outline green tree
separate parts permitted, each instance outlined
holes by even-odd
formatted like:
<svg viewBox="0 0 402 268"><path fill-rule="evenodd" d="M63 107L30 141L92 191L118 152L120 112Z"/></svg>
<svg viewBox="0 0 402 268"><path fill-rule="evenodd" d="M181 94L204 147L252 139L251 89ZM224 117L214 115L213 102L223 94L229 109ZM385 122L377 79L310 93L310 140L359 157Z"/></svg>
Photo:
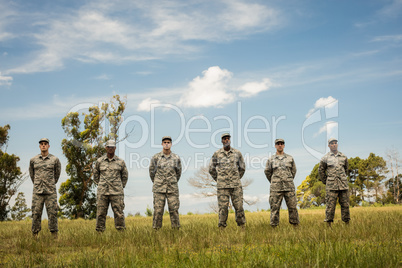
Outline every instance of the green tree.
<svg viewBox="0 0 402 268"><path fill-rule="evenodd" d="M353 207L359 205L362 200L363 189L362 185L363 185L360 179L359 174L359 166L361 161L363 160L358 157L354 157L356 158L350 158L348 159L349 169L349 174L348 181L350 193L350 205Z"/></svg>
<svg viewBox="0 0 402 268"><path fill-rule="evenodd" d="M314 206L319 206L324 205L325 201L325 186L318 178L318 170L319 164L316 164L311 172L301 184L297 188L296 194L298 199L298 203L300 208L308 208Z"/></svg>
<svg viewBox="0 0 402 268"><path fill-rule="evenodd" d="M59 189L60 197L59 201L62 210L62 214L70 218L83 218L90 219L96 217L96 200L95 187L92 176L93 172L93 163L106 152L104 147L106 140L113 139L117 141L119 128L123 120L122 115L126 106L126 101L121 99L119 95L115 95L109 103L104 103L101 107L95 106L89 108L87 113L81 113L84 118L82 125L79 113L75 112L70 113L62 119L62 127L68 137L62 141L62 150L67 159L66 173L70 176L66 182L62 183ZM103 122L109 132L106 133L102 126Z"/></svg>
<svg viewBox="0 0 402 268"><path fill-rule="evenodd" d="M384 204L397 204L401 203L402 197L402 174L399 174L398 177L392 177L384 183L387 189L387 191L383 197L382 196L381 202ZM396 197L395 193L396 194L398 195Z"/></svg>
<svg viewBox="0 0 402 268"><path fill-rule="evenodd" d="M21 160L18 156L4 152L3 153L3 149L7 147L7 145L9 138L8 131L11 127L8 125L3 126L5 127L0 127L0 221L5 221L9 212L9 203L12 197L17 191L19 187L24 181L27 178L22 173L20 169L17 164Z"/></svg>
<svg viewBox="0 0 402 268"><path fill-rule="evenodd" d="M15 200L15 203L11 210L11 219L15 221L19 221L24 220L27 216L27 215L31 210L32 209L28 208L26 203L25 196L23 192L19 192Z"/></svg>
<svg viewBox="0 0 402 268"><path fill-rule="evenodd" d="M387 186L389 190L388 190L392 195L394 200L390 203L395 203L397 204L401 202L402 192L402 184L400 180L401 179L401 175L399 171L400 166L401 162L399 157L399 153L394 147L393 149L387 150L386 154L387 158L387 164L389 165L389 169L391 173L391 178L386 183Z"/></svg>
<svg viewBox="0 0 402 268"><path fill-rule="evenodd" d="M382 181L386 178L385 175L388 171L386 162L382 157L378 156L377 157L374 153L370 153L369 157L360 161L358 167L359 171L359 186L362 191L362 201L364 201L364 192L365 190L367 194L367 199L365 201L372 202L377 202L379 199L379 193Z"/></svg>

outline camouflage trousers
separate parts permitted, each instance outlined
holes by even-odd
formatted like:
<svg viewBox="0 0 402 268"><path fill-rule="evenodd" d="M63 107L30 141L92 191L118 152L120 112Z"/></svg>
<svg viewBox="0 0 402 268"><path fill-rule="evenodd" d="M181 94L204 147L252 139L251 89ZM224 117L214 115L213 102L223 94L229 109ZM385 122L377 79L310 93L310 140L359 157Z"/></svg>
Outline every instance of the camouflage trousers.
<svg viewBox="0 0 402 268"><path fill-rule="evenodd" d="M115 228L118 230L125 230L125 219L123 210L125 206L124 201L124 195L106 195L98 194L97 199L97 209L96 230L103 232L106 228L106 218L109 205L110 203L114 214L114 218Z"/></svg>
<svg viewBox="0 0 402 268"><path fill-rule="evenodd" d="M41 229L41 221L43 209L45 204L48 217L48 225L50 232L58 232L58 223L57 214L58 210L57 195L56 193L52 194L33 194L32 205L32 233L38 233Z"/></svg>
<svg viewBox="0 0 402 268"><path fill-rule="evenodd" d="M270 222L271 226L275 226L279 225L280 214L280 210L283 198L285 198L285 201L288 208L289 218L289 223L292 224L299 224L299 219L297 207L297 202L296 195L294 191L281 191L279 192L271 192L270 194L269 201L271 209L271 213Z"/></svg>
<svg viewBox="0 0 402 268"><path fill-rule="evenodd" d="M236 221L238 226L244 225L246 222L245 215L243 207L243 192L242 187L238 187L234 188L218 188L217 193L219 212L219 222L218 227L227 227L228 210L229 204L229 199L231 198L233 206L235 209L235 215Z"/></svg>
<svg viewBox="0 0 402 268"><path fill-rule="evenodd" d="M180 205L179 197L179 193L163 193L153 192L153 204L154 208L153 221L153 228L158 229L162 227L162 223L164 211L165 203L167 199L168 208L171 222L171 228L180 228L180 223L178 210Z"/></svg>
<svg viewBox="0 0 402 268"><path fill-rule="evenodd" d="M326 209L325 213L326 215L325 222L333 222L333 221L335 214L336 203L338 198L339 198L339 203L341 207L341 215L342 221L347 222L351 221L350 220L349 203L349 194L348 190L327 190L326 195Z"/></svg>

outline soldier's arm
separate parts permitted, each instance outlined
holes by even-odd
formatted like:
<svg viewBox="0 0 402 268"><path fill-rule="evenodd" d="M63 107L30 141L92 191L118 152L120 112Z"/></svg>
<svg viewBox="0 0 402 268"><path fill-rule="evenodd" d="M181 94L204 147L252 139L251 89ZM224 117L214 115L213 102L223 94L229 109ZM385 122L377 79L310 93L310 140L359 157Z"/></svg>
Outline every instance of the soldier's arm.
<svg viewBox="0 0 402 268"><path fill-rule="evenodd" d="M29 174L32 182L34 182L34 162L31 158L29 166Z"/></svg>
<svg viewBox="0 0 402 268"><path fill-rule="evenodd" d="M93 179L96 185L98 185L100 178L100 163L99 161L95 161L95 165L93 173Z"/></svg>
<svg viewBox="0 0 402 268"><path fill-rule="evenodd" d="M266 177L271 184L272 170L272 164L270 160L271 159L268 159L266 165L266 167L264 171Z"/></svg>
<svg viewBox="0 0 402 268"><path fill-rule="evenodd" d="M54 169L55 183L57 183L60 177L61 171L61 164L59 159L57 158L56 157L56 161Z"/></svg>
<svg viewBox="0 0 402 268"><path fill-rule="evenodd" d="M322 184L326 184L327 176L326 174L327 164L325 161L325 160L322 159L320 162L318 170L318 175L319 179L324 183Z"/></svg>
<svg viewBox="0 0 402 268"><path fill-rule="evenodd" d="M238 164L240 179L242 178L245 172L246 167L245 164L242 154L239 151L239 160Z"/></svg>
<svg viewBox="0 0 402 268"><path fill-rule="evenodd" d="M293 157L292 160L292 169L291 172L294 180L297 170L296 165Z"/></svg>
<svg viewBox="0 0 402 268"><path fill-rule="evenodd" d="M349 165L347 157L345 157L345 172L348 177L349 175Z"/></svg>
<svg viewBox="0 0 402 268"><path fill-rule="evenodd" d="M151 179L152 182L154 182L154 180L157 168L156 157L154 157L156 156L152 157L149 168L149 175Z"/></svg>
<svg viewBox="0 0 402 268"><path fill-rule="evenodd" d="M175 166L176 172L177 182L178 182L181 176L182 170L181 161L180 157L178 157L176 167Z"/></svg>
<svg viewBox="0 0 402 268"><path fill-rule="evenodd" d="M216 154L214 153L210 161L209 168L209 173L216 182L217 180L217 170L216 172L217 161Z"/></svg>
<svg viewBox="0 0 402 268"><path fill-rule="evenodd" d="M124 189L126 185L128 180L128 170L126 165L124 161L122 161L123 168L121 172L121 179L123 187Z"/></svg>

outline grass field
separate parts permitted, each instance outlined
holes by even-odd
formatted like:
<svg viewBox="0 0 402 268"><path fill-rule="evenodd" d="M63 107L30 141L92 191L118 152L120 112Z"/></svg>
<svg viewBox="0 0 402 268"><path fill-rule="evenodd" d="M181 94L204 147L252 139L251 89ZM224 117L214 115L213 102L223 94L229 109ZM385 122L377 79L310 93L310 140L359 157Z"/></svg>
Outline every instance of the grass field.
<svg viewBox="0 0 402 268"><path fill-rule="evenodd" d="M217 227L218 218L217 214L201 215L181 215L181 230L171 230L169 217L164 216L164 227L156 233L151 227L152 221L151 217L130 217L126 219L127 231L119 232L114 229L113 219L108 219L106 232L99 234L95 231L95 221L75 220L59 220L59 236L57 240L53 239L48 231L46 219L42 223L42 230L37 240L33 239L30 230L31 221L17 222L0 222L0 267L11 267L146 267L384 267L402 267L402 206L385 207L351 208L351 225L344 225L340 220L340 211L337 207L335 223L331 229L324 224L324 209L299 210L301 223L298 228L293 228L287 221L287 211L281 211L281 222L278 228L272 229L269 225L269 212L260 212L246 213L247 229L243 231L238 228L234 220L234 214L230 214L226 230L220 231Z"/></svg>

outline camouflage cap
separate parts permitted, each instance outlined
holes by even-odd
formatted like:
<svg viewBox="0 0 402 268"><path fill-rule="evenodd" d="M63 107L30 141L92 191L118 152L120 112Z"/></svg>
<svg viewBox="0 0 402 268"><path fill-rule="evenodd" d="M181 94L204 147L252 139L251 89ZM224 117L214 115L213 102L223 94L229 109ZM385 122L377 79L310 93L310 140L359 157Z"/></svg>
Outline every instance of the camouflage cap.
<svg viewBox="0 0 402 268"><path fill-rule="evenodd" d="M41 139L40 139L39 143L44 142L50 143L49 139L47 138L43 138Z"/></svg>
<svg viewBox="0 0 402 268"><path fill-rule="evenodd" d="M276 139L275 142L276 145L279 141L280 142L285 143L284 139Z"/></svg>
<svg viewBox="0 0 402 268"><path fill-rule="evenodd" d="M116 147L116 142L113 140L108 140L106 143L106 147Z"/></svg>
<svg viewBox="0 0 402 268"><path fill-rule="evenodd" d="M231 137L232 136L228 133L223 133L221 136L221 138L227 137Z"/></svg>
<svg viewBox="0 0 402 268"><path fill-rule="evenodd" d="M172 138L169 136L163 136L162 138L162 142L167 139L171 141L172 143Z"/></svg>
<svg viewBox="0 0 402 268"><path fill-rule="evenodd" d="M335 142L339 141L335 138L331 138L328 140L328 144L329 144L333 141L337 141Z"/></svg>

